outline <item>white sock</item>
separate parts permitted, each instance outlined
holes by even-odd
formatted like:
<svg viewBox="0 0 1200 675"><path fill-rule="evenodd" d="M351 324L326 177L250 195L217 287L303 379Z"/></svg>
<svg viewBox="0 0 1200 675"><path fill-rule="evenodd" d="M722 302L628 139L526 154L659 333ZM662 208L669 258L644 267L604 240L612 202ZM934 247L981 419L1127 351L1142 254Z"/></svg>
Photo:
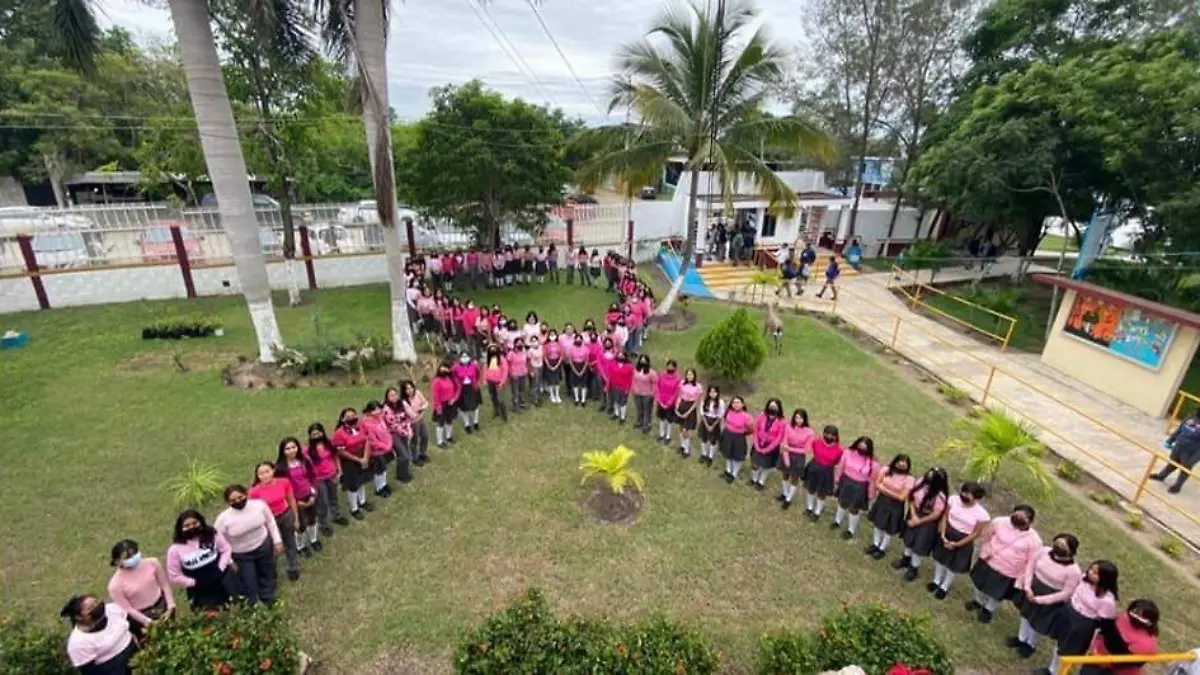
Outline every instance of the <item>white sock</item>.
<svg viewBox="0 0 1200 675"><path fill-rule="evenodd" d="M818 516L822 514L826 506L826 501L823 499L815 498L816 503L815 512Z"/></svg>
<svg viewBox="0 0 1200 675"><path fill-rule="evenodd" d="M733 474L733 467L734 463L733 460L726 460L726 474Z"/></svg>
<svg viewBox="0 0 1200 675"><path fill-rule="evenodd" d="M877 547L882 551L886 551L889 545L893 538L893 536L889 534L882 534L880 543Z"/></svg>
<svg viewBox="0 0 1200 675"><path fill-rule="evenodd" d="M314 525L310 525L307 529L309 536L310 543L314 544L318 542L319 528L315 523Z"/></svg>
<svg viewBox="0 0 1200 675"><path fill-rule="evenodd" d="M912 554L910 557L910 566L914 569L918 569L922 562L923 556Z"/></svg>
<svg viewBox="0 0 1200 675"><path fill-rule="evenodd" d="M469 428L471 425L471 413L465 412L460 412L459 416L462 421L465 428Z"/></svg>
<svg viewBox="0 0 1200 675"><path fill-rule="evenodd" d="M849 517L849 525L848 529L851 534L856 534L860 520L861 516L858 514L851 514Z"/></svg>
<svg viewBox="0 0 1200 675"><path fill-rule="evenodd" d="M1033 629L1028 619L1022 618L1020 622L1018 634L1018 639L1031 647L1036 647L1037 641L1039 636Z"/></svg>
<svg viewBox="0 0 1200 675"><path fill-rule="evenodd" d="M940 586L945 577L947 571L945 567L938 563L934 564L933 582L935 585Z"/></svg>
<svg viewBox="0 0 1200 675"><path fill-rule="evenodd" d="M876 549L880 548L880 543L882 539L882 532L877 528L873 528L872 533L872 544Z"/></svg>
<svg viewBox="0 0 1200 675"><path fill-rule="evenodd" d="M373 482L376 492L378 492L383 489L385 476L380 474L374 474L372 477Z"/></svg>
<svg viewBox="0 0 1200 675"><path fill-rule="evenodd" d="M623 405L618 406L618 411L619 417L622 421L626 420L627 412L627 405L623 404Z"/></svg>
<svg viewBox="0 0 1200 675"><path fill-rule="evenodd" d="M473 426L478 426L479 422L479 417L480 413L477 407L471 414L471 421Z"/></svg>
<svg viewBox="0 0 1200 675"><path fill-rule="evenodd" d="M806 493L806 510L812 512L816 512L816 506L817 500L815 496L811 493Z"/></svg>
<svg viewBox="0 0 1200 675"><path fill-rule="evenodd" d="M944 574L944 578L941 587L944 591L949 592L951 586L957 575L957 574L951 571L947 568Z"/></svg>
<svg viewBox="0 0 1200 675"><path fill-rule="evenodd" d="M358 509L356 493L355 492L347 491L346 494L346 499L348 506L349 511L352 513L356 512Z"/></svg>
<svg viewBox="0 0 1200 675"><path fill-rule="evenodd" d="M1055 645L1048 668L1051 673L1057 675L1059 668L1059 655L1057 645Z"/></svg>
<svg viewBox="0 0 1200 675"><path fill-rule="evenodd" d="M740 472L743 462L738 461L734 461L733 464L733 471L732 471L734 478L737 478Z"/></svg>
<svg viewBox="0 0 1200 675"><path fill-rule="evenodd" d="M441 446L443 445L445 441L443 429L442 425L435 425L435 431L436 445Z"/></svg>
<svg viewBox="0 0 1200 675"><path fill-rule="evenodd" d="M982 599L980 603L987 612L994 613L998 606L998 600L979 592Z"/></svg>
<svg viewBox="0 0 1200 675"><path fill-rule="evenodd" d="M691 447L690 442L691 444L691 438L686 438L681 440L681 445L685 450L690 452Z"/></svg>
<svg viewBox="0 0 1200 675"><path fill-rule="evenodd" d="M752 471L752 482L757 483L759 482L759 477L762 470L758 468L754 468Z"/></svg>
<svg viewBox="0 0 1200 675"><path fill-rule="evenodd" d="M840 525L846 513L845 509L840 506L836 509L834 520L835 523Z"/></svg>

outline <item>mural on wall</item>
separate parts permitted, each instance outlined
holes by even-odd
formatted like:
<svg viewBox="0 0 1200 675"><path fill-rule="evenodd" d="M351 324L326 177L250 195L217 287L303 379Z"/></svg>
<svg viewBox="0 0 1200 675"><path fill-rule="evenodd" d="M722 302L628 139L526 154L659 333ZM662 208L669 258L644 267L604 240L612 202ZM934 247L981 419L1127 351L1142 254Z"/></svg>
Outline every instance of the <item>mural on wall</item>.
<svg viewBox="0 0 1200 675"><path fill-rule="evenodd" d="M1176 324L1147 314L1140 309L1118 306L1092 296L1077 295L1062 330L1068 334L1105 349L1116 355L1144 366L1155 369L1160 367L1176 331Z"/></svg>

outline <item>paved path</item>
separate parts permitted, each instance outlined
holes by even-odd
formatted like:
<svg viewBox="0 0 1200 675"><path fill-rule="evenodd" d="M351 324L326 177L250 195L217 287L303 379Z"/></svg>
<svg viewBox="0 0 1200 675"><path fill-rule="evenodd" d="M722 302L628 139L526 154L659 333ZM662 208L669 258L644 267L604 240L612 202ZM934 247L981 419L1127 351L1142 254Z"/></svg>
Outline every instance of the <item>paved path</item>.
<svg viewBox="0 0 1200 675"><path fill-rule="evenodd" d="M890 274L878 273L844 280L835 312L864 332L890 344L897 316L902 317L895 351L979 400L993 365L998 368L991 384L988 405L1002 407L1037 427L1038 436L1057 454L1077 462L1090 474L1126 498L1132 497L1151 456L1137 444L1161 450L1165 423L1042 364L1038 354L999 351L999 347L985 344L960 329L953 328L911 311L886 287ZM1139 504L1145 512L1195 545L1200 547L1200 525L1180 510L1200 520L1200 480L1193 480L1177 495L1168 494L1163 484L1151 481ZM812 311L833 311L833 302L814 298L812 286L799 303ZM974 273L959 268L938 271L938 282L972 279ZM1012 271L1002 260L988 276L1004 275Z"/></svg>

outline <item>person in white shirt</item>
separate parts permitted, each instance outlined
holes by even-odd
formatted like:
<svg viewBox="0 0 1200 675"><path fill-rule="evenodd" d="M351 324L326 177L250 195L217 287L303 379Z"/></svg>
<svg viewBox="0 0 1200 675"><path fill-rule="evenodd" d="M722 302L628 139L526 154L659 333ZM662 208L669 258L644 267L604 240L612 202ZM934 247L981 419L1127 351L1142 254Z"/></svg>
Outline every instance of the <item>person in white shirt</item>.
<svg viewBox="0 0 1200 675"><path fill-rule="evenodd" d="M67 641L66 651L70 663L83 675L125 675L132 672L130 662L136 650L136 644L131 633L127 613L115 603L106 604L94 594L71 597L59 614L71 622L72 629Z"/></svg>

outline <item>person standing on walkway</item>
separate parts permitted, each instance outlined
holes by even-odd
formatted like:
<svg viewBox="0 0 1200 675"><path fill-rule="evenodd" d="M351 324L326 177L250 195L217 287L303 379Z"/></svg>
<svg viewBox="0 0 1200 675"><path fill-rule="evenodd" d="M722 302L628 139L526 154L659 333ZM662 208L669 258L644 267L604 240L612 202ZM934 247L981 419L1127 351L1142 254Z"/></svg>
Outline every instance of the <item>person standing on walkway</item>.
<svg viewBox="0 0 1200 675"><path fill-rule="evenodd" d="M246 488L238 483L225 488L224 498L229 508L219 514L214 523L214 528L230 545L234 567L238 575L240 591L251 605L261 601L268 605L274 605L277 575L276 556L284 552L283 540L276 521L266 503L256 499L250 499Z"/></svg>
<svg viewBox="0 0 1200 675"><path fill-rule="evenodd" d="M1170 460L1174 463L1169 463L1160 471L1150 476L1153 480L1164 481L1174 472L1178 470L1180 474L1174 484L1168 488L1168 492L1175 494L1179 493L1193 468L1200 460L1200 407L1193 414L1193 415L1180 423L1168 437L1164 444L1171 451ZM1180 466L1187 471L1181 470Z"/></svg>
<svg viewBox="0 0 1200 675"><path fill-rule="evenodd" d="M744 235L740 229L735 229L729 243L729 259L731 264L736 267L742 257L742 251L744 244Z"/></svg>
<svg viewBox="0 0 1200 675"><path fill-rule="evenodd" d="M837 291L836 284L837 280L840 275L840 269L836 257L831 255L829 259L829 263L825 269L824 282L821 288L817 294L818 299L822 297L827 288L831 291L833 300L837 300Z"/></svg>

